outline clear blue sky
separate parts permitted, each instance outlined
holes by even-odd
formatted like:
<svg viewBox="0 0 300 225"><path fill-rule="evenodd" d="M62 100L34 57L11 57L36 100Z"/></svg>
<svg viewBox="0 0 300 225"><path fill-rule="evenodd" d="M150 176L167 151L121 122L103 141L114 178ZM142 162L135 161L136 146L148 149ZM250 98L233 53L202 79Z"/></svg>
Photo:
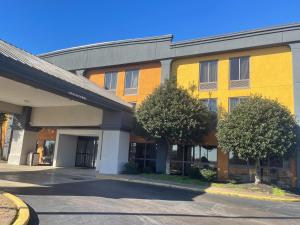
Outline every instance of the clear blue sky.
<svg viewBox="0 0 300 225"><path fill-rule="evenodd" d="M300 22L300 0L294 0L214 0L131 0L0 0L0 38L36 54L59 49L98 42L159 35L173 33L175 41L220 34L289 23Z"/></svg>

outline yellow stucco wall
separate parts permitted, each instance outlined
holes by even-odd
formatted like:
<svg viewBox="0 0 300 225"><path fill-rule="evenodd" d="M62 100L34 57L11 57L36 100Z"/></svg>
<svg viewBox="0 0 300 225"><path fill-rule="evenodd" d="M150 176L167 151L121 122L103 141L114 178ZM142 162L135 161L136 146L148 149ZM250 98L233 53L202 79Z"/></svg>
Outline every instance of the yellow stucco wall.
<svg viewBox="0 0 300 225"><path fill-rule="evenodd" d="M252 50L214 55L202 57L196 57L177 60L173 62L172 69L172 74L177 76L177 81L179 85L186 88L193 84L199 86L199 62L209 60L218 60L218 86L217 90L209 91L199 91L198 93L200 98L217 98L218 106L228 111L228 102L230 97L237 97L248 96L251 94L258 94L273 99L277 99L282 104L289 108L293 114L294 110L293 93L292 62L292 55L290 49L287 47L274 47L271 48ZM229 89L229 57L238 57L240 56L250 56L250 88L242 89Z"/></svg>
<svg viewBox="0 0 300 225"><path fill-rule="evenodd" d="M161 67L160 63L150 63L146 64L134 65L124 67L112 68L103 69L99 70L93 70L89 71L87 75L88 79L95 83L100 87L104 87L104 80L105 72L113 71L118 73L116 92L116 96L117 96L128 102L133 102L139 104L150 94L152 93L154 89L160 85L161 71ZM135 95L124 95L125 85L125 75L126 71L131 69L137 69L139 70L138 93Z"/></svg>

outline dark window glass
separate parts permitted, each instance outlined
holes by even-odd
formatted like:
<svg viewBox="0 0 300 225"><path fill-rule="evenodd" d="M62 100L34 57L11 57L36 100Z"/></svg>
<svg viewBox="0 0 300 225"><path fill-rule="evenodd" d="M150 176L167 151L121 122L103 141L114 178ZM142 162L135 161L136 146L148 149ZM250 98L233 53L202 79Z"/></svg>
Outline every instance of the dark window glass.
<svg viewBox="0 0 300 225"><path fill-rule="evenodd" d="M116 89L117 77L117 73L115 72L108 72L106 73L105 74L105 89L108 90L114 90Z"/></svg>
<svg viewBox="0 0 300 225"><path fill-rule="evenodd" d="M136 158L142 158L140 159L144 158L145 154L145 144L143 143L136 143Z"/></svg>
<svg viewBox="0 0 300 225"><path fill-rule="evenodd" d="M240 80L250 79L249 78L249 57L241 57L240 60Z"/></svg>
<svg viewBox="0 0 300 225"><path fill-rule="evenodd" d="M157 146L156 144L148 143L139 143L131 142L130 146L129 157L129 161L132 161L137 163L140 170L141 171L142 171L146 168L144 167L149 167L148 169L150 168L152 172L155 172L156 152Z"/></svg>
<svg viewBox="0 0 300 225"><path fill-rule="evenodd" d="M248 99L248 97L237 97L235 98L229 98L229 111L235 110L233 109L239 104Z"/></svg>
<svg viewBox="0 0 300 225"><path fill-rule="evenodd" d="M249 79L249 57L239 57L237 58L231 58L230 61L230 80L245 80Z"/></svg>
<svg viewBox="0 0 300 225"><path fill-rule="evenodd" d="M217 82L217 61L212 61L210 62L209 63L209 82Z"/></svg>
<svg viewBox="0 0 300 225"><path fill-rule="evenodd" d="M217 99L205 99L201 100L203 104L207 106L209 110L213 112L217 112L218 111L217 104Z"/></svg>
<svg viewBox="0 0 300 225"><path fill-rule="evenodd" d="M126 71L125 86L126 89L133 88L138 88L138 77L139 71L137 70L129 70L131 71Z"/></svg>
<svg viewBox="0 0 300 225"><path fill-rule="evenodd" d="M204 62L200 64L200 81L201 83L205 83L209 81L208 68L208 62Z"/></svg>
<svg viewBox="0 0 300 225"><path fill-rule="evenodd" d="M200 65L200 82L202 83L213 82L217 82L217 61L209 61L205 62L201 62Z"/></svg>
<svg viewBox="0 0 300 225"><path fill-rule="evenodd" d="M238 105L240 101L239 98L230 98L229 101L229 111L231 111Z"/></svg>
<svg viewBox="0 0 300 225"><path fill-rule="evenodd" d="M217 162L217 149L215 148L209 148L201 147L200 150L200 158L201 162L207 163L210 162Z"/></svg>
<svg viewBox="0 0 300 225"><path fill-rule="evenodd" d="M54 150L55 146L55 141L51 140L46 140L44 141L43 150L43 155L42 159L43 163L46 163L52 165L53 161Z"/></svg>
<svg viewBox="0 0 300 225"><path fill-rule="evenodd" d="M239 58L232 58L230 61L230 80L239 80Z"/></svg>
<svg viewBox="0 0 300 225"><path fill-rule="evenodd" d="M157 145L155 144L147 144L146 157L148 159L156 159L156 153Z"/></svg>

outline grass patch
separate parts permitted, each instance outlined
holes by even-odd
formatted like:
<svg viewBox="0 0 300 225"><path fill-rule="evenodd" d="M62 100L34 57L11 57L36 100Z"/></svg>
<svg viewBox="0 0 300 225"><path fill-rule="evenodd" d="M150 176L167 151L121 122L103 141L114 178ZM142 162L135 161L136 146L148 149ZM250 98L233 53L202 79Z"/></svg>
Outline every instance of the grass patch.
<svg viewBox="0 0 300 225"><path fill-rule="evenodd" d="M139 176L149 179L155 180L166 181L179 184L185 184L201 186L204 188L206 188L210 186L212 187L230 190L234 192L246 192L254 194L273 195L273 196L282 197L287 195L286 191L278 187L273 186L264 184L258 185L251 183L240 184L232 182L226 183L217 183L211 182L213 183L207 182L199 179L191 178L186 176L174 175L158 174L154 174L142 173L144 174L139 174Z"/></svg>
<svg viewBox="0 0 300 225"><path fill-rule="evenodd" d="M277 187L273 187L272 190L272 194L276 196L280 196L281 197L286 195L286 194L285 190L281 189Z"/></svg>
<svg viewBox="0 0 300 225"><path fill-rule="evenodd" d="M199 179L193 179L186 176L173 175L159 174L151 174L143 173L145 174L140 174L140 176L150 179L165 181L168 181L181 184L189 184L196 185L205 186L209 184L208 182L202 181Z"/></svg>

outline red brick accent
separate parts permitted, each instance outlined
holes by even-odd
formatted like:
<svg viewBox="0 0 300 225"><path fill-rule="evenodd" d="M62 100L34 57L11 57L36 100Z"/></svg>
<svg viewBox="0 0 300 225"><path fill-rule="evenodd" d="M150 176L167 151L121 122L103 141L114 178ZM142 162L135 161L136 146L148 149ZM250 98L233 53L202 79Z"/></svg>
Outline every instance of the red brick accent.
<svg viewBox="0 0 300 225"><path fill-rule="evenodd" d="M296 188L297 184L297 164L295 159L291 159L290 161L290 165L291 179L291 186L292 188Z"/></svg>
<svg viewBox="0 0 300 225"><path fill-rule="evenodd" d="M228 178L228 154L227 154L220 150L222 149L218 149L217 152L217 160L218 176L218 180L221 181L226 181Z"/></svg>

